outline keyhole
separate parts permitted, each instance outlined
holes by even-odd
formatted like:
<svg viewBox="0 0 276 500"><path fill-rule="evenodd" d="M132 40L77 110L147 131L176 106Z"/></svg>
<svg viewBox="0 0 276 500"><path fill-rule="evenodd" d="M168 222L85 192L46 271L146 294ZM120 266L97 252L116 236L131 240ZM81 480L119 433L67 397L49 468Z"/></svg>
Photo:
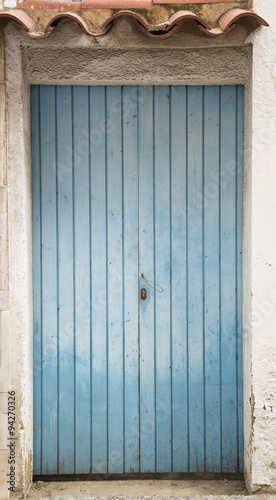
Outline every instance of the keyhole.
<svg viewBox="0 0 276 500"><path fill-rule="evenodd" d="M144 288L142 288L141 291L141 300L146 300L147 296L147 290Z"/></svg>

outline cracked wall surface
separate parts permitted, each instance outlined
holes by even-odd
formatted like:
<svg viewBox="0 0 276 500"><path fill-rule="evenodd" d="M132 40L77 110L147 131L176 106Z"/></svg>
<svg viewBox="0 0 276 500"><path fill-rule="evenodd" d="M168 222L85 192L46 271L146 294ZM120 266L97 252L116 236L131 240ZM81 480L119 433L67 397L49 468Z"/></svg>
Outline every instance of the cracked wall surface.
<svg viewBox="0 0 276 500"><path fill-rule="evenodd" d="M252 492L276 491L276 206L275 202L276 182L275 160L276 156L276 9L275 0L254 0L253 8L261 14L268 17L270 26L267 30L259 30L247 40L253 44L252 86L252 137L251 141L252 163L250 179L250 193L247 207L251 212L250 226L245 229L250 237L251 255L248 272L249 278L245 301L245 318L246 334L250 339L250 351L245 353L251 375L251 401L245 401L245 405L251 404L251 421L247 423L248 454L245 458L248 472L247 483Z"/></svg>
<svg viewBox="0 0 276 500"><path fill-rule="evenodd" d="M7 485L7 472L8 460L7 437L7 428L8 424L7 417L8 392L10 388L10 356L9 333L9 269L8 246L8 201L7 178L6 145L6 129L5 82L4 57L4 39L2 26L0 26L0 498L8 498Z"/></svg>

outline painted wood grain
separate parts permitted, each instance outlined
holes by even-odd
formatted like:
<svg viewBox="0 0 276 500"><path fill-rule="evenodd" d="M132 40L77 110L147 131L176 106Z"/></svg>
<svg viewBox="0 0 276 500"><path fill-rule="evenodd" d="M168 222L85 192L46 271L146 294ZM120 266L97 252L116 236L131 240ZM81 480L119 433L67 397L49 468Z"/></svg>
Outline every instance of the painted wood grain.
<svg viewBox="0 0 276 500"><path fill-rule="evenodd" d="M96 473L191 472L241 472L243 468L242 349L242 234L244 90L242 86L118 86L114 87L60 86L33 86L31 90L33 195L34 343L34 471L36 475ZM141 300L141 288L146 288L147 300Z"/></svg>

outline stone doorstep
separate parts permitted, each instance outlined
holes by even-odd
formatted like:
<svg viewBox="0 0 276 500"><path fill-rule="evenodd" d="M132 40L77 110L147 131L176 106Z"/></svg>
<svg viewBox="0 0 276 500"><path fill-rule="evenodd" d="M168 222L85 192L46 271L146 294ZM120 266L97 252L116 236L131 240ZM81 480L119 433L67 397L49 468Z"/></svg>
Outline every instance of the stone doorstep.
<svg viewBox="0 0 276 500"><path fill-rule="evenodd" d="M71 481L57 481L53 482L47 481L40 481L34 482L26 499L33 500L46 500L50 499L61 500L183 500L259 500L276 500L276 494L268 494L246 495L245 485L241 479L220 479L201 479L197 480L181 479L167 479L161 480L157 479L125 480L105 480L93 481L89 480Z"/></svg>
<svg viewBox="0 0 276 500"><path fill-rule="evenodd" d="M51 497L39 497L31 497L27 496L27 500L28 498L32 499L37 498L37 500L276 500L276 494L263 494L259 495L209 495L201 496L203 495L177 497L171 496L113 496L107 497L95 496L75 497L61 496Z"/></svg>

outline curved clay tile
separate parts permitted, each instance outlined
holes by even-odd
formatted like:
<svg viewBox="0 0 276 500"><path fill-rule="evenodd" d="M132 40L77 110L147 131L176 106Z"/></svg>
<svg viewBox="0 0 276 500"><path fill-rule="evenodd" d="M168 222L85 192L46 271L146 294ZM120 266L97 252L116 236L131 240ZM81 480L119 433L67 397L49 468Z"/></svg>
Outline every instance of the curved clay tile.
<svg viewBox="0 0 276 500"><path fill-rule="evenodd" d="M261 17L253 12L247 11L243 9L235 8L236 9L231 9L225 13L221 16L218 22L221 28L206 29L202 26L199 27L208 35L213 36L225 35L234 29L236 25L235 22L239 19L243 17L254 19L261 25L266 26L270 25Z"/></svg>
<svg viewBox="0 0 276 500"><path fill-rule="evenodd" d="M152 7L152 0L82 0L81 5L82 9L112 9L148 9Z"/></svg>
<svg viewBox="0 0 276 500"><path fill-rule="evenodd" d="M50 33L51 28L54 28L56 24L58 24L59 21L64 18L68 18L73 20L77 22L84 30L90 36L94 37L98 37L103 36L107 34L111 28L111 26L110 26L102 33L94 33L90 32L85 22L81 16L75 13L71 12L67 12L63 13L60 13L53 17L50 21L46 27L45 31Z"/></svg>
<svg viewBox="0 0 276 500"><path fill-rule="evenodd" d="M210 36L214 36L225 35L234 29L236 21L242 17L255 19L260 25L269 26L266 21L255 13L241 9L231 9L221 16L218 22L219 26L212 28L200 17L189 11L181 10L176 12L166 21L159 24L152 24L143 16L139 13L128 10L122 10L115 13L103 23L102 28L107 28L104 32L94 33L90 32L86 23L82 17L74 12L61 12L53 16L44 30L44 33L37 33L35 30L35 24L32 18L24 11L17 9L0 12L0 18L10 18L18 22L24 33L33 38L44 38L50 34L61 19L68 18L76 21L89 36L98 37L106 35L111 28L115 19L122 16L127 16L135 18L138 22L140 27L144 33L153 38L166 38L172 35L178 28L178 23L183 20L191 19L197 22L198 27L206 34Z"/></svg>
<svg viewBox="0 0 276 500"><path fill-rule="evenodd" d="M255 13L243 9L235 8L231 9L223 14L218 21L224 33L239 19L242 17L252 18L256 20L261 25L265 26L269 26L269 24L261 17Z"/></svg>
<svg viewBox="0 0 276 500"><path fill-rule="evenodd" d="M14 20L18 22L20 26L24 28L24 30L29 31L32 27L34 25L34 21L32 19L26 12L16 9L15 10L11 10L0 12L0 18L9 18Z"/></svg>
<svg viewBox="0 0 276 500"><path fill-rule="evenodd" d="M218 28L207 29L204 27L199 25L199 28L207 35L215 37L221 35L225 35L227 34L235 28L235 24L233 24L226 30L221 30L223 29L216 27Z"/></svg>
<svg viewBox="0 0 276 500"><path fill-rule="evenodd" d="M140 24L143 31L149 36L156 38L166 38L172 35L177 29L177 23L186 19L192 19L196 21L200 29L206 34L213 37L227 34L235 28L235 21L242 17L252 18L258 21L260 25L268 26L267 22L257 14L242 9L234 8L236 9L231 9L221 16L219 23L220 27L210 28L204 20L190 11L181 10L176 12L166 21L160 24L152 25L143 17L141 15L128 10L123 10L116 13L107 20L104 24L104 26L108 25L120 16L130 16L135 18ZM157 31L160 33L153 33Z"/></svg>
<svg viewBox="0 0 276 500"><path fill-rule="evenodd" d="M171 16L167 22L169 25L169 29L175 24L180 21L186 19L193 19L198 22L198 24L206 28L207 29L211 29L208 25L203 19L193 13L193 12L181 10L176 12Z"/></svg>
<svg viewBox="0 0 276 500"><path fill-rule="evenodd" d="M17 7L23 9L30 9L34 11L39 10L52 10L52 11L56 10L60 11L75 10L81 10L82 6L81 2L76 1L76 2L72 1L58 0L17 0Z"/></svg>
<svg viewBox="0 0 276 500"><path fill-rule="evenodd" d="M157 29L155 25L152 25L145 20L141 15L135 12L128 10L123 10L119 11L114 14L104 22L103 26L107 26L113 23L114 20L118 18L123 16L132 17L134 18L141 23L142 27L143 25L145 29L151 28L151 29L155 28ZM157 26L161 26L166 23L160 23L162 24ZM161 29L163 28L158 28Z"/></svg>
<svg viewBox="0 0 276 500"><path fill-rule="evenodd" d="M116 13L109 18L104 24L104 26L108 25L112 22L119 17L124 16L134 17L138 21L139 21L144 28L149 32L158 31L168 31L172 29L176 24L178 22L184 19L194 19L199 24L207 29L211 28L206 24L204 20L192 12L182 10L175 13L166 21L162 23L154 25L150 23L141 15L135 12L127 10L123 10Z"/></svg>
<svg viewBox="0 0 276 500"><path fill-rule="evenodd" d="M52 30L49 31L41 34L41 33L34 32L34 33L27 32L22 29L22 31L26 34L31 38L36 39L42 39L47 37L51 34Z"/></svg>

